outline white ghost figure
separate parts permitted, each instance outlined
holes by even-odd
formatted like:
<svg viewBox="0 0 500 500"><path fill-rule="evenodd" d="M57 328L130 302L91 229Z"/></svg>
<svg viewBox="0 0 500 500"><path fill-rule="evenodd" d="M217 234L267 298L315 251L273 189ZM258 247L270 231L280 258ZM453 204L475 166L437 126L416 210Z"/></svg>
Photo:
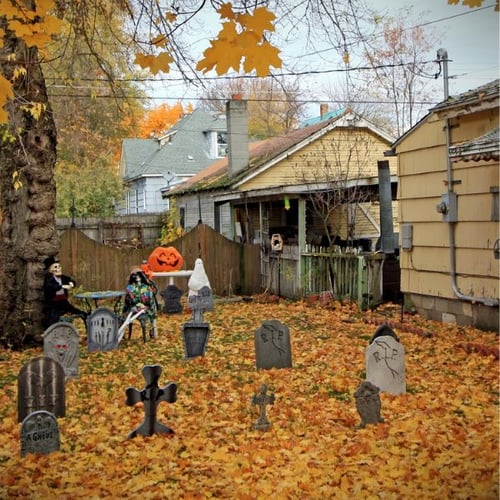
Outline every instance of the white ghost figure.
<svg viewBox="0 0 500 500"><path fill-rule="evenodd" d="M193 272L188 281L189 295L198 295L199 290L203 287L206 286L210 288L210 283L207 275L205 271L203 262L201 258L197 258L195 262L194 268Z"/></svg>

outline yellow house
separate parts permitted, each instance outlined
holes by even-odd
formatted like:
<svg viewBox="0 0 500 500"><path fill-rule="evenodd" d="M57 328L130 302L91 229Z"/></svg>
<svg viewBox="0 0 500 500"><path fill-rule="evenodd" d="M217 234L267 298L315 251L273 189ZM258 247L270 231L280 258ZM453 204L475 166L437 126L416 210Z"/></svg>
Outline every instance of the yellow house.
<svg viewBox="0 0 500 500"><path fill-rule="evenodd" d="M396 187L396 159L384 156L395 139L350 109L328 113L316 122L282 136L255 143L248 143L247 132L246 101L233 99L227 102L228 137L229 155L203 170L184 183L164 193L164 197L174 197L186 231L201 221L228 238L245 243L258 244L262 246L262 263L261 270L263 287L277 289L280 294L291 297L298 297L317 290L308 289L312 279L304 280L310 256L319 253L325 254L334 247L354 246L356 252L374 250L381 233L379 185L380 171L385 170L388 189L388 200L391 223L390 241L397 230ZM322 267L316 273L325 279L316 286L323 290L333 289L332 281ZM278 256L273 255L273 235L279 235L283 245Z"/></svg>
<svg viewBox="0 0 500 500"><path fill-rule="evenodd" d="M398 194L400 245L401 290L420 314L432 319L498 331L499 323L499 256L499 80L456 96L450 97L431 110L422 120L392 145L398 159Z"/></svg>

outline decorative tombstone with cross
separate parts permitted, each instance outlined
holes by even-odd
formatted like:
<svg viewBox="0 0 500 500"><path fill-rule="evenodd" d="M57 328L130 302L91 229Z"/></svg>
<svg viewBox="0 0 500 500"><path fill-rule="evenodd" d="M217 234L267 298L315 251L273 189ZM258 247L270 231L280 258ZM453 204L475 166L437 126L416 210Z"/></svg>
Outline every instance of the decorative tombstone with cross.
<svg viewBox="0 0 500 500"><path fill-rule="evenodd" d="M148 365L143 367L142 371L146 384L145 388L141 391L134 388L126 388L126 405L132 406L140 402L144 404L145 417L141 425L129 434L128 438L133 438L139 434L145 436L150 436L156 433L174 434L173 430L158 422L156 419L157 406L162 400L171 403L176 401L177 384L170 382L164 387L160 389L158 385L158 381L162 371L161 365Z"/></svg>

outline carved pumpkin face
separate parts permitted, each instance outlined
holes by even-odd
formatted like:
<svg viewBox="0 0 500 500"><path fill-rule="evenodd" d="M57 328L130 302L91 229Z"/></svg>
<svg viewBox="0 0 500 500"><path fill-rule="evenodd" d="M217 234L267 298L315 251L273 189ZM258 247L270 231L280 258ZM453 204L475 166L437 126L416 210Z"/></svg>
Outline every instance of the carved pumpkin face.
<svg viewBox="0 0 500 500"><path fill-rule="evenodd" d="M158 247L153 250L148 259L148 265L151 271L156 272L167 272L179 270L183 267L184 260L180 253L173 247Z"/></svg>

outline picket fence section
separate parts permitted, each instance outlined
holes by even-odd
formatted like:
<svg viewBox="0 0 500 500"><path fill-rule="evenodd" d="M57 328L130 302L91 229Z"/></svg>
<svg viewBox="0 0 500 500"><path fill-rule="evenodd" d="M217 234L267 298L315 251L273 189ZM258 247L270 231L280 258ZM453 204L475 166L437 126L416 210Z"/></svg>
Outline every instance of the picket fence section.
<svg viewBox="0 0 500 500"><path fill-rule="evenodd" d="M379 254L366 254L358 255L334 253L303 253L299 256L297 251L291 251L285 247L283 254L270 256L267 260L268 264L265 268L265 280L269 291L278 295L291 298L301 298L309 296L317 296L328 294L329 297L339 300L348 300L356 303L363 309L374 306L382 302L382 276L383 256Z"/></svg>

